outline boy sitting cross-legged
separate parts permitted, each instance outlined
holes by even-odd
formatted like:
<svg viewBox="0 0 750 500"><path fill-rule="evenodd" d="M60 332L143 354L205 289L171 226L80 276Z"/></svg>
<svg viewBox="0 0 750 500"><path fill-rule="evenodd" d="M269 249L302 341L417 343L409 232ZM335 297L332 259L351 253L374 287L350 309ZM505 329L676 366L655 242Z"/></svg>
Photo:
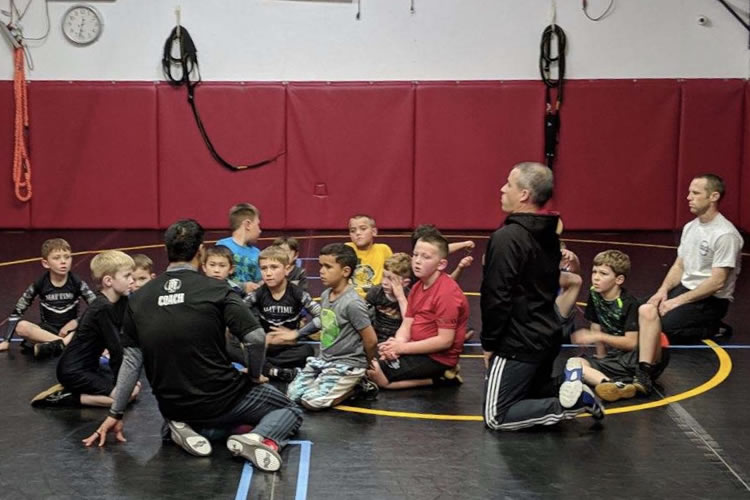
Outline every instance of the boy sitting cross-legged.
<svg viewBox="0 0 750 500"><path fill-rule="evenodd" d="M592 285L584 317L591 322L589 329L578 330L571 337L572 342L578 344L595 344L597 353L594 357L572 358L567 362L566 370L582 368L583 380L588 384L594 386L598 396L607 401L615 401L622 398L631 398L636 394L637 386L631 383L639 366L639 335L638 312L640 302L622 286L630 269L630 258L625 254L617 250L607 250L596 255L593 262ZM654 379L660 375L668 363L668 352L659 347L655 355Z"/></svg>
<svg viewBox="0 0 750 500"><path fill-rule="evenodd" d="M380 284L382 279L385 260L393 254L392 250L387 244L375 243L374 240L377 235L377 229L374 218L368 215L360 214L351 217L349 221L349 232L351 241L345 244L355 250L358 261L352 275L353 283L358 294L363 298L370 287Z"/></svg>
<svg viewBox="0 0 750 500"><path fill-rule="evenodd" d="M267 335L266 361L263 370L263 374L273 379L289 382L297 375L297 368L304 367L308 357L314 356L314 350L310 344L297 344L297 339L304 338L320 329L321 325L320 318L321 306L312 300L311 295L290 282L287 277L290 265L289 253L279 246L270 246L260 253L259 261L264 284L245 298L245 302L253 309ZM305 310L312 319L300 329L300 321Z"/></svg>
<svg viewBox="0 0 750 500"><path fill-rule="evenodd" d="M31 402L32 406L63 406L77 405L107 407L112 404L115 385L123 357L123 351L120 340L120 331L128 301L127 297L133 282L133 259L123 252L111 250L95 255L90 264L93 280L98 283L100 288L95 300L89 306L82 316L75 335L63 353L57 365L57 378L60 383L36 396ZM104 349L108 349L110 357L108 366L100 366L100 356ZM141 386L136 385L131 395L131 400L137 396Z"/></svg>
<svg viewBox="0 0 750 500"><path fill-rule="evenodd" d="M334 243L322 247L319 258L321 282L328 288L321 295L321 336L319 357L309 358L303 370L290 384L287 391L289 398L300 403L307 409L320 410L336 405L353 394L355 388L364 377L366 369L376 352L377 339L370 322L365 303L348 283L357 264L357 258L354 250L344 244Z"/></svg>
<svg viewBox="0 0 750 500"><path fill-rule="evenodd" d="M456 368L465 337L468 314L468 303L461 289L451 277L443 272L447 264L448 241L441 234L429 234L420 238L415 245L412 260L413 272L419 280L412 288L408 298L408 307L402 323L394 337L379 345L380 359L372 364L367 376L381 388L398 389L440 384L446 379L446 371ZM462 382L453 370L453 377L449 382Z"/></svg>
<svg viewBox="0 0 750 500"><path fill-rule="evenodd" d="M406 253L401 252L391 255L385 262L383 279L380 285L376 285L369 289L365 297L370 313L373 324L379 343L385 341L394 336L401 324L407 309L407 295L409 291L409 287L411 272L411 259Z"/></svg>
<svg viewBox="0 0 750 500"><path fill-rule="evenodd" d="M77 326L78 302L81 297L91 304L96 297L87 284L71 272L72 261L71 248L68 242L61 238L55 238L44 241L41 251L41 264L48 271L28 287L18 301L14 310L9 317L5 338L0 338L0 351L7 350L14 332L24 339L23 347L26 340L34 344L34 357L41 358L60 355L65 347L70 341ZM31 305L37 295L40 299L40 315L41 321L39 325L21 319L26 311Z"/></svg>

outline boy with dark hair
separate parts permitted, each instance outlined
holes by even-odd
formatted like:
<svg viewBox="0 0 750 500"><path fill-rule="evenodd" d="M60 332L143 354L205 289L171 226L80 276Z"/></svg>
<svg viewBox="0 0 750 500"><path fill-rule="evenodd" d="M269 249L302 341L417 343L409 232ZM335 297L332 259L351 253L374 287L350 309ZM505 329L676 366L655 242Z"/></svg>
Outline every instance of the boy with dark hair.
<svg viewBox="0 0 750 500"><path fill-rule="evenodd" d="M475 243L471 240L448 243L448 253L452 254L463 249L466 255L462 257L454 270L448 275L455 280L459 280L464 270L472 265L474 258L470 255L475 247ZM411 236L412 251L417 242L421 237L429 235L437 235L442 236L437 227L431 224L423 224L416 227ZM418 279L412 275L412 282L415 283Z"/></svg>
<svg viewBox="0 0 750 500"><path fill-rule="evenodd" d="M349 232L351 241L345 244L355 251L358 262L353 272L352 277L356 292L363 298L370 287L381 283L384 269L384 262L393 253L389 245L373 242L378 233L374 218L364 214L358 214L351 217L349 221Z"/></svg>
<svg viewBox="0 0 750 500"><path fill-rule="evenodd" d="M260 286L261 277L258 262L259 249L253 245L257 242L261 232L260 223L260 211L254 206L248 203L241 203L231 207L229 215L229 222L232 235L216 242L216 246L225 246L233 252L234 268L231 278L241 286L246 293L252 291Z"/></svg>
<svg viewBox="0 0 750 500"><path fill-rule="evenodd" d="M446 371L456 367L465 338L468 315L468 302L456 282L443 272L447 264L448 242L440 234L426 234L416 242L412 259L413 270L419 281L413 286L409 295L407 310L402 323L394 337L379 345L380 362L373 362L367 376L381 388L398 389L438 384ZM461 383L460 377L454 376L452 381Z"/></svg>
<svg viewBox="0 0 750 500"><path fill-rule="evenodd" d="M16 333L26 341L34 342L34 355L38 358L60 355L72 338L72 334L77 327L78 301L82 298L91 303L97 298L86 283L70 271L72 263L71 248L68 242L61 238L55 238L44 241L41 251L41 264L48 271L26 289L8 319L8 325L4 339L0 339L0 351L8 350L11 337ZM21 319L26 311L31 305L37 295L40 299L40 325Z"/></svg>
<svg viewBox="0 0 750 500"><path fill-rule="evenodd" d="M131 292L137 291L139 289L149 281L155 278L157 276L153 271L153 262L151 258L144 254L136 254L131 256L134 262L133 279L133 284L131 287Z"/></svg>
<svg viewBox="0 0 750 500"><path fill-rule="evenodd" d="M304 291L308 291L307 275L304 269L297 265L297 260L299 256L299 243L297 239L293 237L282 236L274 240L273 246L278 246L287 251L289 255L290 269L287 278L291 283L299 287Z"/></svg>
<svg viewBox="0 0 750 500"><path fill-rule="evenodd" d="M392 255L385 261L383 279L381 285L376 285L369 289L365 298L379 343L384 342L394 335L400 326L407 309L409 288L411 272L411 258L405 253L400 252Z"/></svg>
<svg viewBox="0 0 750 500"><path fill-rule="evenodd" d="M132 258L123 252L111 250L97 254L92 260L90 266L94 281L99 284L99 293L84 313L73 339L63 353L57 365L57 378L60 383L36 396L31 402L31 406L62 406L77 405L107 407L113 403L112 397L119 369L122 362L122 348L120 340L120 331L128 301L127 296L133 281L132 275L134 263ZM106 348L110 354L108 367L100 366L100 356ZM141 386L136 385L131 396L131 400L137 396Z"/></svg>
<svg viewBox="0 0 750 500"><path fill-rule="evenodd" d="M289 385L287 393L292 400L301 402L304 407L311 410L321 410L335 405L352 395L356 386L362 381L366 370L376 353L377 338L370 322L365 303L348 283L357 264L357 256L352 248L340 243L333 243L322 248L319 256L321 282L328 288L321 295L321 339L319 356L308 358L306 366Z"/></svg>
<svg viewBox="0 0 750 500"><path fill-rule="evenodd" d="M632 398L636 393L636 387L630 382L635 375L639 361L639 332L638 313L640 301L628 292L623 286L631 266L629 257L623 252L616 250L606 250L596 255L593 262L592 284L584 316L591 324L589 329L579 330L572 335L571 339L574 344L593 344L597 347L595 357L571 358L568 362L568 368L580 365L584 382L595 387L596 394L605 401L616 401L623 398ZM653 376L654 380L662 373L668 362L668 351L659 345L656 354Z"/></svg>
<svg viewBox="0 0 750 500"><path fill-rule="evenodd" d="M314 356L314 350L311 345L297 343L298 338L304 338L321 329L320 315L321 309L319 304L313 301L309 294L289 281L287 275L290 265L288 252L278 246L270 246L260 253L259 261L264 284L245 298L245 302L254 310L266 334L266 361L263 368L263 375L286 382L293 380L299 369L304 366L308 357ZM305 311L313 318L300 329L300 321Z"/></svg>

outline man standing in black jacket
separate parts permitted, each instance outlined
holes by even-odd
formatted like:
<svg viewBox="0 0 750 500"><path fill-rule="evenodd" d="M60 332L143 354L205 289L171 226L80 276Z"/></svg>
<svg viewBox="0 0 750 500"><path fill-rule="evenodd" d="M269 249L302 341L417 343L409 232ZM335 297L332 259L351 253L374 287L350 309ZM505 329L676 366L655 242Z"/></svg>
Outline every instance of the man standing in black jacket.
<svg viewBox="0 0 750 500"><path fill-rule="evenodd" d="M541 164L525 162L514 166L501 190L502 210L508 214L503 226L494 232L487 246L481 291L482 334L481 339L487 370L483 415L486 426L494 430L515 430L537 425L550 425L588 410L596 419L603 416L602 407L591 390L583 384L581 362L567 364L564 381L558 389L551 378L552 366L561 346L561 324L554 307L559 285L560 244L556 231L558 215L540 213L541 208L551 198L553 191L553 174L549 168Z"/></svg>

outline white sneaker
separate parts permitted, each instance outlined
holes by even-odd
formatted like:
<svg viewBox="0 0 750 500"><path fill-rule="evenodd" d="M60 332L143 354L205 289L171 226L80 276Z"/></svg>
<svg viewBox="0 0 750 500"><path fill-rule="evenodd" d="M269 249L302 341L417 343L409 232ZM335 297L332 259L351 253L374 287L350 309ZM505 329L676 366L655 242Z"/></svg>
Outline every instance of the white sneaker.
<svg viewBox="0 0 750 500"><path fill-rule="evenodd" d="M169 420L168 424L172 441L189 453L195 456L202 457L209 456L212 452L212 448L210 442L203 436L195 432L190 426L185 423Z"/></svg>
<svg viewBox="0 0 750 500"><path fill-rule="evenodd" d="M268 472L274 472L279 470L282 464L282 460L277 450L273 447L263 442L263 437L254 433L246 433L248 434L233 435L228 438L227 443L227 447L233 456L240 456L252 462L254 466L260 470Z"/></svg>
<svg viewBox="0 0 750 500"><path fill-rule="evenodd" d="M561 385L559 389L559 400L561 405L565 408L571 408L578 402L583 390L583 366L580 358L571 358L567 360L565 368L565 380Z"/></svg>

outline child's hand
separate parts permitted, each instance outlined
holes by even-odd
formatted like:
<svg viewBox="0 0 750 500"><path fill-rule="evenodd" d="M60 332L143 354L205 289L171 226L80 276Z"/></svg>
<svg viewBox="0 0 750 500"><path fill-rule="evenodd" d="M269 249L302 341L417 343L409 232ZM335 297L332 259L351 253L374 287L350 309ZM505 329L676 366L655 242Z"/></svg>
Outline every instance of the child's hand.
<svg viewBox="0 0 750 500"><path fill-rule="evenodd" d="M284 327L277 327L273 326L266 337L266 341L267 345L290 345L295 344L299 336L298 332Z"/></svg>
<svg viewBox="0 0 750 500"><path fill-rule="evenodd" d="M475 247L475 242L472 240L468 240L464 242L463 242L465 253L469 254L472 252Z"/></svg>
<svg viewBox="0 0 750 500"><path fill-rule="evenodd" d="M394 279L390 280L393 297L399 300L405 297L402 281L399 277L399 279Z"/></svg>
<svg viewBox="0 0 750 500"><path fill-rule="evenodd" d="M3 352L8 350L9 348L9 341L2 341L4 342L0 342L0 352Z"/></svg>
<svg viewBox="0 0 750 500"><path fill-rule="evenodd" d="M467 256L462 258L459 262L457 267L460 269L464 269L469 267L472 265L473 261L473 257L471 256Z"/></svg>

